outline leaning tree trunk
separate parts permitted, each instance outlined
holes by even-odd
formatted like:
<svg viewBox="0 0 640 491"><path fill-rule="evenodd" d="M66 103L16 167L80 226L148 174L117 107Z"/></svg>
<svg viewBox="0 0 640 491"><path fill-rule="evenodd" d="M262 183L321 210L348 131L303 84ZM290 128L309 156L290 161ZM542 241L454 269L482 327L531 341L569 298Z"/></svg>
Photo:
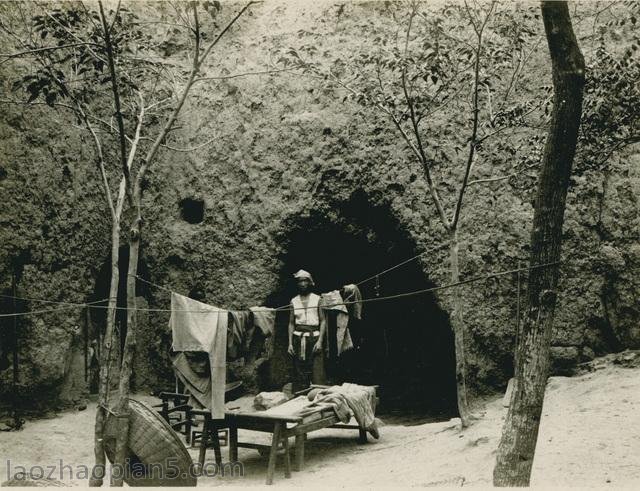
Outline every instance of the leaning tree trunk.
<svg viewBox="0 0 640 491"><path fill-rule="evenodd" d="M470 415L468 403L466 384L466 369L464 339L464 323L462 310L463 306L462 298L458 289L454 288L453 293L453 314L451 318L452 327L454 334L454 342L456 365L456 378L457 400L458 411L461 421L463 427L467 427L470 423ZM453 229L450 235L450 263L451 283L459 283L459 249L457 229Z"/></svg>
<svg viewBox="0 0 640 491"><path fill-rule="evenodd" d="M98 487L102 485L106 469L106 462L103 437L106 418L106 408L109 402L110 380L110 365L112 354L112 345L116 313L119 278L119 261L120 227L119 216L112 222L111 247L111 279L106 321L106 326L100 360L98 405L96 412L94 439L94 445L95 463L89 485Z"/></svg>
<svg viewBox="0 0 640 491"><path fill-rule="evenodd" d="M551 57L554 91L554 105L540 173L531 238L530 266L551 263L549 267L530 269L527 296L528 306L522 324L515 356L516 380L498 451L493 477L495 486L528 486L533 462L548 372L551 335L556 302L563 220L568 185L575 152L582 108L584 77L584 60L573 31L567 3L563 1L543 1L541 6L547 40Z"/></svg>

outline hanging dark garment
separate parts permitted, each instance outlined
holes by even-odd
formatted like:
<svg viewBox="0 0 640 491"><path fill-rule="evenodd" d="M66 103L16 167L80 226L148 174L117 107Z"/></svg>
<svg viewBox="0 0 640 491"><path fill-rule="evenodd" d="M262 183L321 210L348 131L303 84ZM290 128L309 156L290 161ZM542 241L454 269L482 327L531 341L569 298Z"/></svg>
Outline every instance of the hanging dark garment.
<svg viewBox="0 0 640 491"><path fill-rule="evenodd" d="M192 359L183 352L178 352L172 359L172 363L175 369L175 372L179 379L184 385L190 397L189 403L192 407L199 408L211 408L212 390L211 377L208 365L206 366L206 370L202 371L202 365L208 361L206 357L203 359ZM205 353L196 353L190 352L191 358L199 354L205 355Z"/></svg>
<svg viewBox="0 0 640 491"><path fill-rule="evenodd" d="M350 317L358 320L362 320L362 295L360 290L358 286L354 284L350 284L343 286L342 292L345 303L348 303L347 307L349 310Z"/></svg>
<svg viewBox="0 0 640 491"><path fill-rule="evenodd" d="M251 341L254 327L252 322L250 322L251 314L248 310L246 311L230 311L228 325L227 348L227 354L229 358L234 359L239 357L248 350L249 345Z"/></svg>
<svg viewBox="0 0 640 491"><path fill-rule="evenodd" d="M349 330L354 347L357 349L361 348L363 344L364 332L364 324L362 318L363 314L362 295L360 290L357 285L351 284L343 286L341 293L349 313Z"/></svg>
<svg viewBox="0 0 640 491"><path fill-rule="evenodd" d="M335 313L336 334L335 334L337 350L335 355L340 356L344 352L352 348L353 345L348 326L349 322L349 314L338 289L327 293L322 294L321 308L325 311L325 317L330 311Z"/></svg>
<svg viewBox="0 0 640 491"><path fill-rule="evenodd" d="M274 333L275 317L276 313L275 309L264 307L251 307L250 310L253 315L253 321L254 325L260 329L265 336L270 336Z"/></svg>

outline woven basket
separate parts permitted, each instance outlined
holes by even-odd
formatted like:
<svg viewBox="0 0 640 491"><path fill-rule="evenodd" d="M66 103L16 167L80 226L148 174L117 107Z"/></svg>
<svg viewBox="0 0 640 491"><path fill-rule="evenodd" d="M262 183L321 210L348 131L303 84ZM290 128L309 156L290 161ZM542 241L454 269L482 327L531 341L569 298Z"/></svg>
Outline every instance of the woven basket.
<svg viewBox="0 0 640 491"><path fill-rule="evenodd" d="M158 413L149 405L133 399L129 399L130 418L128 443L124 481L131 486L193 486L197 485L197 479L193 474L193 463L192 459L178 435ZM117 430L117 418L110 413L105 426L104 441L106 455L112 464L115 459L116 438Z"/></svg>

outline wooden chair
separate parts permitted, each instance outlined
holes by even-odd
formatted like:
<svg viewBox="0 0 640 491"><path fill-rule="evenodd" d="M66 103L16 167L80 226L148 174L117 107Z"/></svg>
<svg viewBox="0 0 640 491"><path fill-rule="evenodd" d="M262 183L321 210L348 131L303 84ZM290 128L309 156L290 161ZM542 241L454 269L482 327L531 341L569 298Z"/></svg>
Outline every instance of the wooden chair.
<svg viewBox="0 0 640 491"><path fill-rule="evenodd" d="M185 435L186 442L191 445L192 433L192 428L199 425L194 420L193 409L188 403L189 395L171 392L162 392L158 395L163 402L152 407L158 408L158 411L165 421L175 430Z"/></svg>

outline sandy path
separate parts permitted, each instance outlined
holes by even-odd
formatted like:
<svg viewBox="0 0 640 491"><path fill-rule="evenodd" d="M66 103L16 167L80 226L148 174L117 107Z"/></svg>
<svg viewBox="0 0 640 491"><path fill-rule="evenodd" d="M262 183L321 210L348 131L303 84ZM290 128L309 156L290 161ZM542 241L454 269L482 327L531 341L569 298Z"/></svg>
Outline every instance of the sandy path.
<svg viewBox="0 0 640 491"><path fill-rule="evenodd" d="M279 485L337 487L368 486L491 485L491 475L504 412L500 398L495 398L484 405L482 420L461 433L454 422L424 424L412 426L388 425L382 428L382 439L363 445L357 444L357 431L321 430L310 435L306 449L306 465L303 472L294 472L292 479L284 480L282 466L278 466L275 483ZM532 479L532 485L573 486L599 486L609 482L617 486L640 486L640 369L611 367L574 378L554 377L549 383ZM28 422L24 431L0 434L0 482L7 478L7 458L12 459L12 466L59 465L59 458L72 465L92 463L92 431L95 405L90 405L86 411L63 414L53 419ZM254 450L239 449L239 458L244 465L245 477L211 477L199 479L199 485L262 485L264 481L267 461ZM266 435L240 431L240 438L266 442ZM74 480L72 484L86 484L86 480ZM227 458L227 449L223 447L223 459ZM207 458L214 458L210 450Z"/></svg>
<svg viewBox="0 0 640 491"><path fill-rule="evenodd" d="M532 477L532 485L576 486L629 486L640 490L640 369L611 367L604 370L572 378L555 376L548 384Z"/></svg>

